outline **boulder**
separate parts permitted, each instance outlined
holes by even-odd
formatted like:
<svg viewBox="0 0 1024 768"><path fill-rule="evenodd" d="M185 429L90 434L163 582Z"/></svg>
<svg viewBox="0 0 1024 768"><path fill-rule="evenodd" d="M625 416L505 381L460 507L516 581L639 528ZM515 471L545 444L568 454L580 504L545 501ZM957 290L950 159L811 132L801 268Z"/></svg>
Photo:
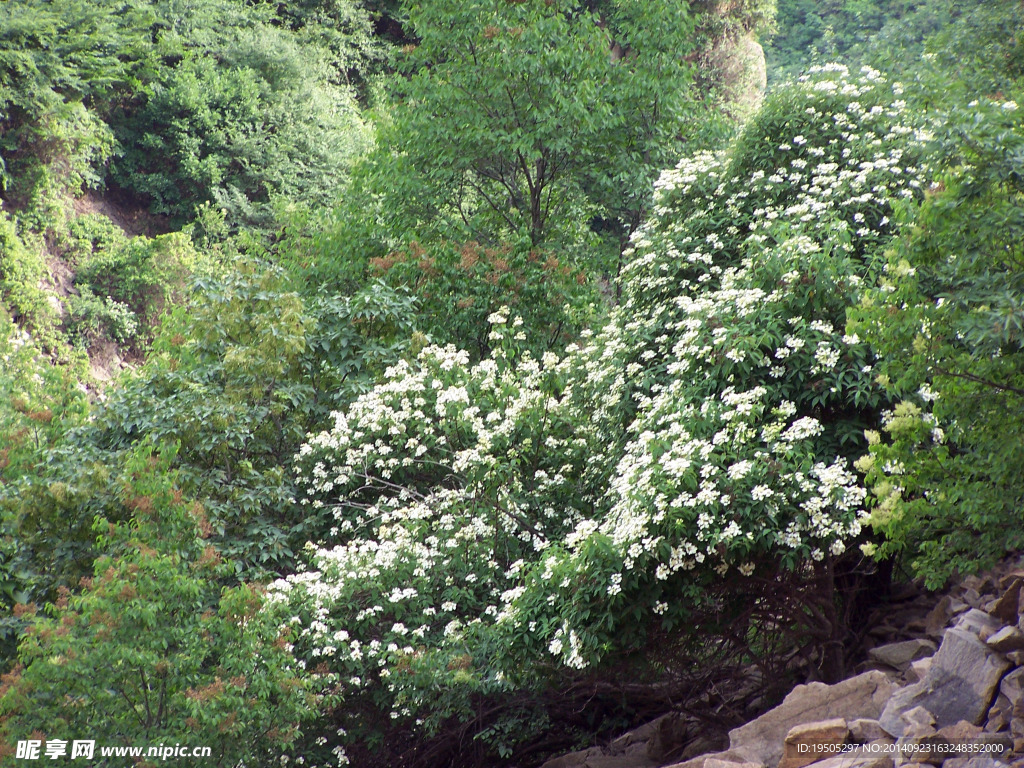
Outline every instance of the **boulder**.
<svg viewBox="0 0 1024 768"><path fill-rule="evenodd" d="M890 754L854 751L850 753L836 756L815 763L815 768L893 768L893 760Z"/></svg>
<svg viewBox="0 0 1024 768"><path fill-rule="evenodd" d="M661 764L656 761L649 760L644 753L644 745L639 743L619 754L609 754L601 748L597 747L557 757L544 763L542 768L655 768Z"/></svg>
<svg viewBox="0 0 1024 768"><path fill-rule="evenodd" d="M988 732L999 732L1009 729L1012 718L1013 705L1006 695L999 693L995 701L986 716L985 729Z"/></svg>
<svg viewBox="0 0 1024 768"><path fill-rule="evenodd" d="M765 768L765 764L754 753L743 750L730 750L698 756L685 761L673 764L665 768L750 768L754 765L758 768Z"/></svg>
<svg viewBox="0 0 1024 768"><path fill-rule="evenodd" d="M938 735L950 743L957 742L968 742L978 737L983 733L983 729L979 726L965 721L959 721L958 723L940 728L937 732Z"/></svg>
<svg viewBox="0 0 1024 768"><path fill-rule="evenodd" d="M1006 588L1002 596L996 600L989 610L990 614L1008 624L1016 624L1018 620L1021 589L1023 583L1020 578L1014 578Z"/></svg>
<svg viewBox="0 0 1024 768"><path fill-rule="evenodd" d="M926 657L912 662L909 668L904 674L908 683L914 683L924 678L931 666L932 661L932 657Z"/></svg>
<svg viewBox="0 0 1024 768"><path fill-rule="evenodd" d="M1009 666L1008 661L988 648L974 633L962 628L948 630L923 680L896 692L889 700L879 719L882 728L896 738L904 734L906 724L902 716L917 707L923 707L933 716L939 728L956 723L961 720L980 725L992 702L1003 675Z"/></svg>
<svg viewBox="0 0 1024 768"><path fill-rule="evenodd" d="M991 757L987 756L975 756L971 757L957 757L948 759L944 763L944 768L1005 768L1005 764L997 761Z"/></svg>
<svg viewBox="0 0 1024 768"><path fill-rule="evenodd" d="M912 662L921 658L930 656L936 651L936 644L926 639L913 639L880 646L872 649L868 652L869 657L873 660L902 672L906 670Z"/></svg>
<svg viewBox="0 0 1024 768"><path fill-rule="evenodd" d="M951 599L948 595L944 595L932 609L925 618L925 631L930 636L941 636L944 632L947 625L953 614L951 606Z"/></svg>
<svg viewBox="0 0 1024 768"><path fill-rule="evenodd" d="M857 718L848 722L848 726L851 740L855 743L864 744L884 738L888 738L888 734L883 731L877 719L865 718Z"/></svg>
<svg viewBox="0 0 1024 768"><path fill-rule="evenodd" d="M1001 629L1004 625L1001 621L978 609L971 609L962 615L958 620L955 626L957 628L971 633L983 640L987 639L991 635Z"/></svg>
<svg viewBox="0 0 1024 768"><path fill-rule="evenodd" d="M997 651L1004 653L1015 651L1024 650L1024 633L1015 626L1006 626L987 637L985 642L992 648Z"/></svg>
<svg viewBox="0 0 1024 768"><path fill-rule="evenodd" d="M1014 718L1024 718L1024 668L1017 668L1005 675L1000 684L1000 693L1008 699L1011 707L1011 713Z"/></svg>
<svg viewBox="0 0 1024 768"><path fill-rule="evenodd" d="M851 719L862 718L877 718L897 686L883 672L872 670L833 685L818 683L796 686L780 705L743 726L729 732L730 751L738 750L758 756L755 761L771 766L777 765L782 756L783 741L791 728L804 723L835 718Z"/></svg>
<svg viewBox="0 0 1024 768"><path fill-rule="evenodd" d="M779 768L801 768L817 761L840 754L837 748L846 743L850 735L850 731L845 720L841 717L828 720L801 724L791 728L784 739L783 748L783 755L779 763Z"/></svg>

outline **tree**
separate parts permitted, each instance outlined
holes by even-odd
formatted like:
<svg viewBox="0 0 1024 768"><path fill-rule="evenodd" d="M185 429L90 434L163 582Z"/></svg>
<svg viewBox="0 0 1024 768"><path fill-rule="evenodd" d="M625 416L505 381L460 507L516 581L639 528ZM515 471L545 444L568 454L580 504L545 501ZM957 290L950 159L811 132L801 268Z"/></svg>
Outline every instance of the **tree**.
<svg viewBox="0 0 1024 768"><path fill-rule="evenodd" d="M689 157L658 179L653 216L635 233L623 274L623 304L599 333L586 332L564 354L531 355L514 314L505 308L489 315L491 352L477 363L453 346L425 348L416 359L390 368L382 382L336 415L331 429L309 437L298 453L297 497L324 532L305 570L275 584L272 589L309 630L296 645L301 655L323 659L339 675L348 706L335 717L350 739L375 739L394 753L369 756L365 764L438 765L472 732L498 754L535 738L530 725L543 716L568 719L610 679L627 679L642 691L644 680L671 678L668 697L683 697L736 673L755 656L777 683L792 652L813 660L822 676L839 674L845 627L832 580L846 551L861 535L866 492L848 462L863 450L863 428L887 403L872 377L870 348L844 330L845 312L873 277L871 253L890 239L893 202L917 194L919 148L904 103L875 71L856 78L837 65L773 96L724 154ZM432 739L430 749L400 754L406 735ZM524 700L536 707L533 717L521 717Z"/></svg>
<svg viewBox="0 0 1024 768"><path fill-rule="evenodd" d="M302 721L312 716L316 700L307 690L287 646L288 637L266 619L260 590L246 585L221 591L217 577L223 566L213 549L202 540L210 531L201 506L187 501L173 485L173 447L160 454L143 444L127 458L120 495L123 523L100 518L94 526L106 555L96 560L93 577L84 579L77 595L65 588L42 615L33 605L20 605L17 610L29 623L20 645L20 664L8 673L0 686L0 733L6 758L18 739L41 738L49 740L95 739L98 746L152 746L179 743L186 730L198 745L210 746L215 766L234 766L242 762L275 760L296 739Z"/></svg>
<svg viewBox="0 0 1024 768"><path fill-rule="evenodd" d="M408 17L420 43L407 47L403 67L407 77L396 80L393 122L383 131L383 145L415 178L411 190L419 207L413 211L421 225L435 219L487 245L526 238L530 245L572 245L583 240L592 217L629 218L620 208L633 208L669 149L688 133L684 119L693 112L692 69L684 60L693 47L694 17L687 6L676 3L610 3L599 13L583 2L508 2L436 0L411 6ZM623 170L630 165L642 169L638 174Z"/></svg>

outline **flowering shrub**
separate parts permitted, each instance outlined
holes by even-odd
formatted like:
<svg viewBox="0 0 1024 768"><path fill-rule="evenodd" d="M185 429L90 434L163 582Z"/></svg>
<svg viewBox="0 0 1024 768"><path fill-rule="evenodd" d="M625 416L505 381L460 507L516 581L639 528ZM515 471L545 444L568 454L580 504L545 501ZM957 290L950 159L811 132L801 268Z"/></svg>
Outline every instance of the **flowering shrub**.
<svg viewBox="0 0 1024 768"><path fill-rule="evenodd" d="M715 611L709 590L727 574L734 585L831 560L861 533L865 492L847 462L858 450L861 431L885 403L872 378L873 354L857 337L844 335L845 313L874 275L872 254L889 236L892 201L915 195L917 141L894 87L872 71L853 79L842 67L825 67L770 100L726 154L686 159L657 182L654 217L635 234L624 275L624 303L601 332L541 361L516 349L516 319L503 312L492 314L492 354L473 366L459 349L433 347L389 370L384 382L335 417L333 429L310 437L298 456L301 503L315 515L324 538L311 546L310 567L270 588L284 622L300 626L295 652L339 674L345 742L358 742L398 722L428 734L456 722L476 721L499 754L515 738L478 713L480 698L540 687L551 674L576 674L641 650L655 634L683 637L698 611Z"/></svg>

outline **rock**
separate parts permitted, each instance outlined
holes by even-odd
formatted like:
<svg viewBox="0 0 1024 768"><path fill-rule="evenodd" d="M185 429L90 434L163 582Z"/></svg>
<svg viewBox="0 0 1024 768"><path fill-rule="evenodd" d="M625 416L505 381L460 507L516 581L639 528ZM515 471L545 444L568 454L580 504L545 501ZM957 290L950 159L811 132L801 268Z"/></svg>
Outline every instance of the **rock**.
<svg viewBox="0 0 1024 768"><path fill-rule="evenodd" d="M893 761L891 755L883 753L863 752L855 751L828 758L814 764L816 768L893 768Z"/></svg>
<svg viewBox="0 0 1024 768"><path fill-rule="evenodd" d="M937 732L938 735L950 742L966 742L974 739L982 734L983 729L977 725L964 721L959 721L958 723L940 728Z"/></svg>
<svg viewBox="0 0 1024 768"><path fill-rule="evenodd" d="M962 628L948 630L939 649L933 657L927 673L923 679L896 692L889 700L879 719L882 728L897 739L905 733L905 723L902 716L920 705L929 711L939 728L965 720L974 724L981 724L1009 663L1002 657L994 653L972 633Z"/></svg>
<svg viewBox="0 0 1024 768"><path fill-rule="evenodd" d="M953 614L951 607L951 599L948 595L944 595L925 617L925 631L930 636L941 636Z"/></svg>
<svg viewBox="0 0 1024 768"><path fill-rule="evenodd" d="M687 721L679 713L669 713L630 731L614 740L609 746L609 753L620 754L639 743L643 743L646 756L654 760L661 760L681 747L690 735L690 731Z"/></svg>
<svg viewBox="0 0 1024 768"><path fill-rule="evenodd" d="M975 609L981 609L983 602L981 594L978 590L971 588L965 590L962 599L970 606Z"/></svg>
<svg viewBox="0 0 1024 768"><path fill-rule="evenodd" d="M1019 604L1022 584L1024 584L1020 578L1015 578L1005 590L1002 596L997 599L989 611L990 614L1008 624L1017 624L1019 613Z"/></svg>
<svg viewBox="0 0 1024 768"><path fill-rule="evenodd" d="M1000 588L1004 590L1010 588L1015 580L1024 580L1024 568L1018 567L1013 568L1005 574L1001 576L998 583Z"/></svg>
<svg viewBox="0 0 1024 768"><path fill-rule="evenodd" d="M975 609L971 609L957 620L956 628L970 632L983 640L1003 627L1003 623L983 611Z"/></svg>
<svg viewBox="0 0 1024 768"><path fill-rule="evenodd" d="M735 118L742 119L754 113L762 102L767 83L765 55L761 46L751 34L747 36L723 38L709 54L709 61L725 100L725 109Z"/></svg>
<svg viewBox="0 0 1024 768"><path fill-rule="evenodd" d="M883 673L873 670L830 686L819 682L797 686L780 705L747 724L729 732L730 751L741 750L757 756L756 761L771 766L776 765L782 756L783 740L792 727L806 722L835 718L853 719L858 718L877 718L897 686Z"/></svg>
<svg viewBox="0 0 1024 768"><path fill-rule="evenodd" d="M960 757L950 758L943 763L944 768L1005 768L1005 764L1000 763L992 758L987 756L978 756L968 757Z"/></svg>
<svg viewBox="0 0 1024 768"><path fill-rule="evenodd" d="M1012 716L1016 718L1024 718L1024 668L1018 668L1011 671L1002 678L1000 685L1000 694L1006 697L1010 703Z"/></svg>
<svg viewBox="0 0 1024 768"><path fill-rule="evenodd" d="M980 593L992 587L992 582L989 578L972 575L968 575L963 579L962 584L966 590L973 590Z"/></svg>
<svg viewBox="0 0 1024 768"><path fill-rule="evenodd" d="M934 716L929 710L922 706L917 706L902 713L900 717L907 727L914 728L921 730L931 729L934 734L936 721Z"/></svg>
<svg viewBox="0 0 1024 768"><path fill-rule="evenodd" d="M830 720L807 723L795 726L789 730L784 740L783 755L779 763L779 768L800 768L828 757L838 754L836 747L845 744L851 734L844 718L835 718Z"/></svg>
<svg viewBox="0 0 1024 768"><path fill-rule="evenodd" d="M986 716L985 730L992 733L1006 730L1009 728L1012 717L1013 704L1004 693L999 693L995 701Z"/></svg>
<svg viewBox="0 0 1024 768"><path fill-rule="evenodd" d="M926 657L912 662L910 666L906 671L904 675L908 683L914 683L924 678L931 666L932 661L932 657Z"/></svg>
<svg viewBox="0 0 1024 768"><path fill-rule="evenodd" d="M1015 626L1006 626L992 634L986 639L986 643L995 650L1003 653L1015 651L1024 650L1024 633Z"/></svg>
<svg viewBox="0 0 1024 768"><path fill-rule="evenodd" d="M950 604L950 610L953 615L957 615L968 611L971 607L967 603L960 599L952 598Z"/></svg>
<svg viewBox="0 0 1024 768"><path fill-rule="evenodd" d="M757 766L757 768L765 768L764 763L759 761L756 755L744 750L733 750L729 750L698 756L685 761L666 766L666 768L731 768Z"/></svg>
<svg viewBox="0 0 1024 768"><path fill-rule="evenodd" d="M906 670L912 662L918 659L932 655L936 649L935 643L925 639L913 639L880 646L872 649L868 652L868 656L875 661L889 666L902 672Z"/></svg>
<svg viewBox="0 0 1024 768"><path fill-rule="evenodd" d="M659 762L648 760L643 754L643 744L638 744L621 754L615 755L607 754L600 748L594 748L557 757L543 764L542 768L656 768Z"/></svg>
<svg viewBox="0 0 1024 768"><path fill-rule="evenodd" d="M883 730L876 719L864 718L858 718L848 722L848 726L851 740L856 743L864 744L878 740L888 736Z"/></svg>

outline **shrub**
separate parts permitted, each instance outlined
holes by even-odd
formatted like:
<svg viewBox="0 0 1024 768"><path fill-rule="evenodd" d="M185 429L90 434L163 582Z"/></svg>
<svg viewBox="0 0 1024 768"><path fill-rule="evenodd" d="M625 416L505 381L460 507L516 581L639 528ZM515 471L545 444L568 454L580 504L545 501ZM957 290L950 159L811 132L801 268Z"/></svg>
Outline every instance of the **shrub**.
<svg viewBox="0 0 1024 768"><path fill-rule="evenodd" d="M843 629L829 585L842 552L861 535L865 492L847 461L862 451L861 432L886 402L873 380L871 351L844 331L845 314L874 275L872 253L888 240L893 202L917 194L917 145L901 100L875 71L853 79L842 67L829 67L774 97L724 156L690 158L662 176L656 187L652 219L635 234L624 273L623 304L600 334L586 334L562 356L547 353L538 361L516 338L519 321L506 309L491 314L490 354L478 363L454 347L431 347L387 372L385 382L336 415L333 428L310 438L297 457L301 500L322 536L305 570L271 587L282 616L306 628L296 645L302 655L337 671L348 706L336 716L349 742L400 743L400 727L436 739L441 751L472 727L497 755L531 734L521 703L541 690L550 716L569 680L591 693L587 675L611 669L636 680L664 664L689 683L719 665L782 647L802 647L826 675L837 673L836 660L821 649L842 645ZM718 642L702 644L689 627L721 628ZM794 605L802 599L820 606L815 619Z"/></svg>
<svg viewBox="0 0 1024 768"><path fill-rule="evenodd" d="M144 106L118 127L124 153L114 166L114 178L122 185L152 199L152 210L181 220L191 218L202 203L211 202L225 211L234 227L243 223L266 225L271 214L270 200L279 195L321 206L335 199L352 163L368 143L351 93L328 82L318 51L301 47L285 32L257 24L251 32L238 31L216 58L195 52L150 87Z"/></svg>
<svg viewBox="0 0 1024 768"><path fill-rule="evenodd" d="M170 482L167 455L159 459L143 450L128 458L121 502L129 510L127 522L96 521L101 543L109 554L97 559L93 577L84 580L79 595L65 590L45 612L31 617L20 647L20 665L6 675L0 699L0 728L8 755L18 739L95 739L99 747L179 743L185 727L196 744L212 747L215 763L232 766L242 761L269 761L296 739L301 722L309 716L316 701L309 696L287 649L287 637L262 617L260 591L247 586L221 591L214 578L220 561L202 542L202 508L185 502ZM31 616L33 607L21 606Z"/></svg>
<svg viewBox="0 0 1024 768"><path fill-rule="evenodd" d="M883 417L882 434L873 433L870 453L861 463L877 500L870 522L885 538L877 554L906 553L915 572L936 588L952 575L990 566L1001 556L1024 545L1018 522L1024 493L1018 469L1022 462L1020 401L1024 388L1021 347L1024 342L1024 285L1021 264L1024 229L1024 126L1016 102L982 99L967 107L955 108L938 120L941 169L921 206L907 206L902 212L905 234L888 253L887 273L880 287L868 295L850 323L851 331L868 338L880 353L879 378L898 403Z"/></svg>

